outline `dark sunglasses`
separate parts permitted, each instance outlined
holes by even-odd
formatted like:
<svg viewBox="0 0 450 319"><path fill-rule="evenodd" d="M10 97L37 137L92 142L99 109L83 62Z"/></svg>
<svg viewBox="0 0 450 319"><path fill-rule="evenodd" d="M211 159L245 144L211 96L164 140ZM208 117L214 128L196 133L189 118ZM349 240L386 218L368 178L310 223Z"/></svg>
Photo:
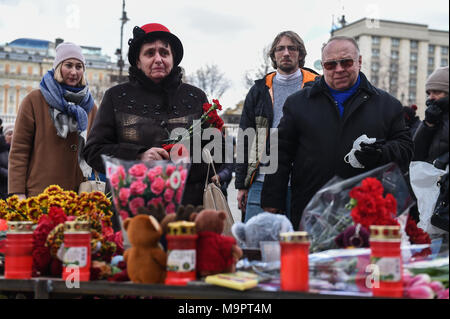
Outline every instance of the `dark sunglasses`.
<svg viewBox="0 0 450 319"><path fill-rule="evenodd" d="M336 65L340 64L342 68L348 68L352 67L354 63L354 59L352 59L348 58L348 59L335 60L331 61L323 62L323 67L327 70L333 70L338 66Z"/></svg>

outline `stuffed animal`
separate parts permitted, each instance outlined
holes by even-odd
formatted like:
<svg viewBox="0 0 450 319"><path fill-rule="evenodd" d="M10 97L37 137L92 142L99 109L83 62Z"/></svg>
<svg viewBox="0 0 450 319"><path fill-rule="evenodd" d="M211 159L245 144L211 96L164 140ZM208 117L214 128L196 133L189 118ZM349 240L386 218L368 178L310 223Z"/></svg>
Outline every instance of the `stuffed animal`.
<svg viewBox="0 0 450 319"><path fill-rule="evenodd" d="M235 223L231 228L233 235L237 240L240 246L244 248L249 248L260 249L260 241L279 241L279 234L285 232L293 232L293 227L287 216L267 212L263 212L249 219L245 224L240 222Z"/></svg>
<svg viewBox="0 0 450 319"><path fill-rule="evenodd" d="M242 250L237 246L236 241L233 237L221 235L225 227L226 215L225 211L203 210L199 213L194 215L194 220L196 227L196 231L198 236L196 250L196 267L198 276L201 277L219 273L224 273L235 272L235 265L242 255Z"/></svg>
<svg viewBox="0 0 450 319"><path fill-rule="evenodd" d="M127 218L124 222L124 227L127 232L130 243L132 247L125 251L124 256L127 266L127 272L130 279L136 283L164 283L165 280L167 256L163 249L159 245L159 240L162 234L162 230L158 222L153 216L145 215L137 215L132 218Z"/></svg>

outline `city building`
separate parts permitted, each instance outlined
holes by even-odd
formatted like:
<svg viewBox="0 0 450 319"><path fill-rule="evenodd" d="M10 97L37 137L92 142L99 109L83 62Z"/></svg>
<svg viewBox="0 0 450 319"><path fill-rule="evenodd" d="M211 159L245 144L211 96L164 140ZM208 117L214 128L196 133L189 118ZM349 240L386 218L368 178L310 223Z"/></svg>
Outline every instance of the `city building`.
<svg viewBox="0 0 450 319"><path fill-rule="evenodd" d="M342 23L341 28L331 30L332 36L350 36L355 38L359 45L362 58L362 71L374 85L390 93L406 105L416 104L418 108L418 114L422 119L424 115L426 96L425 87L426 79L437 67L448 66L449 58L449 30L445 31L429 29L427 25L364 18L349 24Z"/></svg>
<svg viewBox="0 0 450 319"><path fill-rule="evenodd" d="M53 67L53 62L55 54L55 47L64 40L58 39L54 42L36 39L20 38L4 45L0 45L0 118L2 118L4 123L11 123L15 121L16 115L22 99L31 91L38 88L41 80L44 74ZM118 75L118 68L115 63L111 62L111 58L101 53L101 48L97 47L81 46L86 60L86 78L89 84L89 87L97 105L99 105L105 90L112 86L117 79Z"/></svg>

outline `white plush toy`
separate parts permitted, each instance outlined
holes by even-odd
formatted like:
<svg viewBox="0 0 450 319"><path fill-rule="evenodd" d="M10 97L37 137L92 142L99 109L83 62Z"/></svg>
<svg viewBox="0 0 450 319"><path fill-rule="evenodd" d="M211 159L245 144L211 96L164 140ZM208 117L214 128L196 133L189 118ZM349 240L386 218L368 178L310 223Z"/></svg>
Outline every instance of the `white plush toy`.
<svg viewBox="0 0 450 319"><path fill-rule="evenodd" d="M245 223L238 222L233 225L231 230L233 235L237 240L239 245L243 248L260 248L259 242L264 241L279 241L279 234L285 232L293 232L293 227L287 216L265 212L257 215L251 218Z"/></svg>

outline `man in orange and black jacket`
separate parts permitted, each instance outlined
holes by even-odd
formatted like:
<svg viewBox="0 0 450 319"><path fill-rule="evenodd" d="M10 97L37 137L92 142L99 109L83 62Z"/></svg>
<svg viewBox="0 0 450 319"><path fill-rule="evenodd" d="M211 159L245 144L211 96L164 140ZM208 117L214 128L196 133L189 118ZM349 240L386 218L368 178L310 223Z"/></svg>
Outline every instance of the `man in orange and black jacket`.
<svg viewBox="0 0 450 319"><path fill-rule="evenodd" d="M306 52L303 40L293 31L285 31L278 34L272 44L269 54L272 64L277 71L267 74L264 78L257 80L248 93L244 105L240 121L240 130L238 136L238 161L236 165L236 175L235 186L238 191L238 206L242 213L242 221L246 221L263 211L260 204L261 193L264 177L259 168L266 149L270 149L268 136L271 128L276 128L283 114L283 105L288 96L302 89L305 85L312 84L318 76L314 71L303 67L305 62ZM247 135L242 132L250 128L256 133ZM286 201L290 202L288 191ZM289 208L286 213L289 218ZM243 161L239 161L239 155Z"/></svg>

